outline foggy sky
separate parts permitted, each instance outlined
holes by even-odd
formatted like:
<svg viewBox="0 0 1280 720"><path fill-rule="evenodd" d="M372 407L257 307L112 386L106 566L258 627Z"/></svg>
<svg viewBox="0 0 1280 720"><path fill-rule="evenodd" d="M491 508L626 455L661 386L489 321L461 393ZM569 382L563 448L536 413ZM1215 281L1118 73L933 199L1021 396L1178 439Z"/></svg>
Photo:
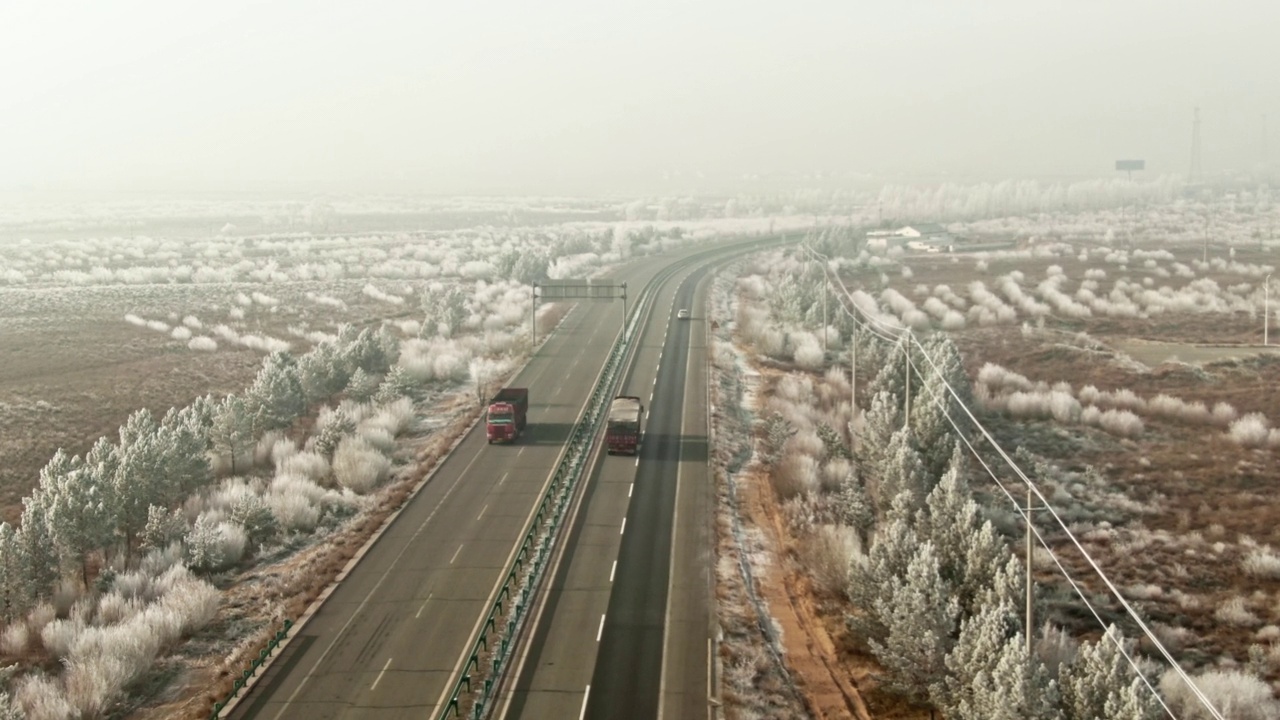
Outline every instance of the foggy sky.
<svg viewBox="0 0 1280 720"><path fill-rule="evenodd" d="M1189 171L1192 107L1201 106L1204 170L1252 169L1262 158L1262 115L1269 115L1272 167L1280 150L1280 3L1272 1L1075 0L1057 3L1021 0L762 2L701 1L379 2L175 2L171 0L14 0L0 7L0 190L520 193L662 192L664 177L740 178L751 174L807 172L1005 176L1107 176L1117 158L1146 158L1149 175Z"/></svg>

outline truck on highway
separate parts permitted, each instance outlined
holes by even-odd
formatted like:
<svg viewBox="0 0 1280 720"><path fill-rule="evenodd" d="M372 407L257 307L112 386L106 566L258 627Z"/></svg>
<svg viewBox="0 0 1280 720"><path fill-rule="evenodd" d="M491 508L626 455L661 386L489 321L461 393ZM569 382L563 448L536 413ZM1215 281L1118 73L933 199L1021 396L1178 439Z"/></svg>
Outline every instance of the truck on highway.
<svg viewBox="0 0 1280 720"><path fill-rule="evenodd" d="M620 453L635 455L638 448L641 431L641 421L644 411L640 398L635 396L617 396L611 403L607 420L606 433L606 443L609 454Z"/></svg>
<svg viewBox="0 0 1280 720"><path fill-rule="evenodd" d="M486 415L486 431L488 442L514 442L526 427L529 392L527 388L501 388L489 402Z"/></svg>

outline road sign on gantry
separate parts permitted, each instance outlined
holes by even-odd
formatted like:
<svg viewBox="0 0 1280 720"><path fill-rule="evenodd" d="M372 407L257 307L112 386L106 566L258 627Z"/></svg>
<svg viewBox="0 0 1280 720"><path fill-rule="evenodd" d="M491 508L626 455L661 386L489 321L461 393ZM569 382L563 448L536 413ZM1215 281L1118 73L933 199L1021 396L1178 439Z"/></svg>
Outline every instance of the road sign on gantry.
<svg viewBox="0 0 1280 720"><path fill-rule="evenodd" d="M534 285L536 297L542 301L565 300L601 300L626 299L626 283L614 283L610 280L576 279L557 279L544 281Z"/></svg>

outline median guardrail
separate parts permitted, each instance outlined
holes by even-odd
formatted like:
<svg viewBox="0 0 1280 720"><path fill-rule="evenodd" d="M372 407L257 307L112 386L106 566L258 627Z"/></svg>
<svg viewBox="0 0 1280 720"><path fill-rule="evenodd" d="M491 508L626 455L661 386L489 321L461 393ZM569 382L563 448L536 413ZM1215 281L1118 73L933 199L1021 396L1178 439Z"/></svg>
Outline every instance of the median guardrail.
<svg viewBox="0 0 1280 720"><path fill-rule="evenodd" d="M215 703L210 715L210 720L216 720L224 709L244 688L249 679L254 677L279 646L288 636L289 631L293 625L293 620L287 619L283 622L282 629L276 631L266 645L234 681L232 691L221 701Z"/></svg>

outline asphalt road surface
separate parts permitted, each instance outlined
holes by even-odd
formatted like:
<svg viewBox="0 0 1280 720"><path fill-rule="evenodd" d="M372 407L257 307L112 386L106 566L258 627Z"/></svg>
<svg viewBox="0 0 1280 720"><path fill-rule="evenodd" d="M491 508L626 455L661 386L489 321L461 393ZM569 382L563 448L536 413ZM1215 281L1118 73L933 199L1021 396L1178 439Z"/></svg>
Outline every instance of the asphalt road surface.
<svg viewBox="0 0 1280 720"><path fill-rule="evenodd" d="M499 718L706 718L711 679L712 598L710 511L713 494L707 470L706 386L706 326L702 315L705 269L685 273L660 295L621 393L648 398L643 442L637 458L603 457L586 489L562 559L517 666L515 682L500 700ZM690 320L676 320L679 307L693 310Z"/></svg>
<svg viewBox="0 0 1280 720"><path fill-rule="evenodd" d="M309 622L268 669L259 684L234 708L234 718L432 718L444 704L512 556L620 327L622 307L615 303L579 303L511 385L530 387L530 430L513 446L488 446L482 424L470 432ZM660 636L639 641L648 665L661 660L662 618L629 603L614 612L616 624L606 628L614 642L633 643L623 635L656 631ZM695 445L682 440L677 411L664 410L645 439L641 465L658 467L658 453L697 452ZM637 477L640 496L635 521L641 528L672 506L675 477L655 478ZM634 297L658 271L695 251L637 261L618 274ZM662 408L681 401L686 368L683 360L665 370L656 400ZM634 571L624 569L625 582L652 601L667 592L665 578L653 589ZM663 531L619 560L662 551L670 546L670 522ZM681 324L676 336L684 349L695 321ZM649 570L665 577L668 559L664 553ZM636 469L633 460L611 457L609 467ZM662 472L674 473L677 465L668 458ZM631 381L643 381L639 371Z"/></svg>

